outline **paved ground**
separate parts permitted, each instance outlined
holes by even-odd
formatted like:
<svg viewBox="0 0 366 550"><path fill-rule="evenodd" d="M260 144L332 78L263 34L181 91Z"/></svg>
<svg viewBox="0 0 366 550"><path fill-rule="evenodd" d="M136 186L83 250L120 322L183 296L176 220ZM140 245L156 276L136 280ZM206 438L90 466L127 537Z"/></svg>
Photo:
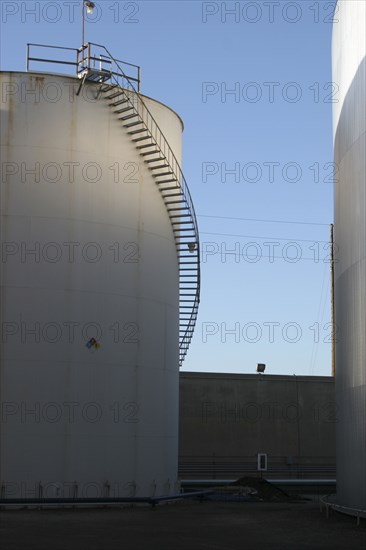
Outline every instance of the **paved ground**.
<svg viewBox="0 0 366 550"><path fill-rule="evenodd" d="M357 528L355 519L332 512L329 519L319 512L319 505L313 502L283 503L247 503L200 502L193 501L175 503L154 508L146 507L82 510L46 510L0 511L0 550L192 550L307 550L311 549L348 550L366 550L366 520Z"/></svg>

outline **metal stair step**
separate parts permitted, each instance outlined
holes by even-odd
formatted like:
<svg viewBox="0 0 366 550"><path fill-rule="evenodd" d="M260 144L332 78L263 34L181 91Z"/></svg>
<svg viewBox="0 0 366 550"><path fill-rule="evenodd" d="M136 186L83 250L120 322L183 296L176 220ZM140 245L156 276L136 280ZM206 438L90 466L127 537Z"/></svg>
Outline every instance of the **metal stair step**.
<svg viewBox="0 0 366 550"><path fill-rule="evenodd" d="M180 258L184 258L186 256L179 256Z"/></svg>
<svg viewBox="0 0 366 550"><path fill-rule="evenodd" d="M148 159L144 159L144 162L147 163L152 163L163 160L163 157L157 157L159 158Z"/></svg>
<svg viewBox="0 0 366 550"><path fill-rule="evenodd" d="M123 127L128 128L141 124L143 124L143 122L142 121L139 121L135 122L127 124L123 124Z"/></svg>
<svg viewBox="0 0 366 550"><path fill-rule="evenodd" d="M184 326L189 326L190 317L182 317L181 319L184 323L181 324ZM196 307L192 313L192 316L195 316L197 319L197 310ZM182 312L182 315L187 315L187 313L186 312ZM187 322L188 320L188 324Z"/></svg>
<svg viewBox="0 0 366 550"><path fill-rule="evenodd" d="M166 205L167 204L169 203L166 200L166 199L178 197L182 197L181 196L180 194L176 194L170 195L172 194L165 194L167 195L162 194L162 196ZM183 202L184 199L180 200L182 201L177 201L179 204L179 202Z"/></svg>
<svg viewBox="0 0 366 550"><path fill-rule="evenodd" d="M116 107L125 103L129 102L129 99L127 98L125 98L116 102L109 103L109 106L112 107Z"/></svg>
<svg viewBox="0 0 366 550"><path fill-rule="evenodd" d="M146 132L148 131L147 128L142 128L140 129L128 132L128 135L134 135L142 132ZM144 138L145 139L149 138L150 140L151 136L149 135Z"/></svg>
<svg viewBox="0 0 366 550"><path fill-rule="evenodd" d="M157 166L149 167L149 168L151 171L163 168L165 168L171 166L167 163L165 163Z"/></svg>
<svg viewBox="0 0 366 550"><path fill-rule="evenodd" d="M191 240L192 239L196 239L197 237L198 236L194 234L192 235L176 235L176 239L187 239ZM180 241L177 243L176 243L178 246L182 244L188 244L189 241L183 240L185 241Z"/></svg>
<svg viewBox="0 0 366 550"><path fill-rule="evenodd" d="M171 171L167 172L164 172L156 174L154 174L154 177L159 177L171 175L174 173Z"/></svg>
<svg viewBox="0 0 366 550"><path fill-rule="evenodd" d="M145 157L146 156L153 155L151 154L156 154L160 153L160 150L158 149L154 149L156 150L145 152L146 153L141 153L141 156Z"/></svg>
<svg viewBox="0 0 366 550"><path fill-rule="evenodd" d="M169 178L171 179L163 180L156 180L157 185L158 184L162 184L167 183L179 181L175 178Z"/></svg>
<svg viewBox="0 0 366 550"><path fill-rule="evenodd" d="M197 288L193 287L186 287L188 288L183 288L180 290L192 290L197 291Z"/></svg>
<svg viewBox="0 0 366 550"><path fill-rule="evenodd" d="M128 107L127 107L123 109L116 110L112 111L116 114L119 114L133 110L134 110L134 108L130 106Z"/></svg>
<svg viewBox="0 0 366 550"><path fill-rule="evenodd" d="M127 120L138 117L139 115L136 113L132 113L134 114L126 115L128 116L118 117L119 120Z"/></svg>
<svg viewBox="0 0 366 550"><path fill-rule="evenodd" d="M118 88L120 87L116 84L106 84L105 86L101 88L102 93L107 93L105 92L110 91L116 88L117 86Z"/></svg>
<svg viewBox="0 0 366 550"><path fill-rule="evenodd" d="M152 139L151 135L141 137L132 139L130 140L135 143L147 140L148 139ZM129 132L129 135L133 135L135 133L133 132Z"/></svg>
<svg viewBox="0 0 366 550"><path fill-rule="evenodd" d="M171 208L166 210L168 210L168 212L177 212L177 214L170 215L169 217L172 219L174 218L191 217L191 213L188 211L188 213L183 213L179 211L182 209L176 208ZM194 226L193 221L191 221L192 225L192 230L194 230ZM188 210L187 208L184 208L184 210Z"/></svg>
<svg viewBox="0 0 366 550"><path fill-rule="evenodd" d="M150 143L148 144L147 144L136 146L136 149L140 150L146 148L151 147L157 145L154 143Z"/></svg>
<svg viewBox="0 0 366 550"><path fill-rule="evenodd" d="M184 196L182 192L183 191L179 191L174 193L170 193L162 194L166 191L176 191L180 189L180 188L178 185L166 187L162 187L160 184L159 190L163 196L163 197L167 197L172 196L172 197L177 196L185 197Z"/></svg>

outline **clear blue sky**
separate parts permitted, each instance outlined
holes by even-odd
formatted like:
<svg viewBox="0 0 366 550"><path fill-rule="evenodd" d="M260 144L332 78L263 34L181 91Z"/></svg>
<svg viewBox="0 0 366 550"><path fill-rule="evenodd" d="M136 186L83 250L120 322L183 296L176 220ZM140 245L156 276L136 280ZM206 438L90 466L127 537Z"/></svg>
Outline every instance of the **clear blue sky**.
<svg viewBox="0 0 366 550"><path fill-rule="evenodd" d="M337 100L337 83L331 84L331 20L335 2L300 0L296 2L223 2L171 1L119 2L106 0L98 3L97 21L86 25L86 39L103 44L118 58L142 65L142 92L167 104L179 113L185 124L183 140L183 168L196 207L203 251L202 276L202 299L195 336L183 370L253 373L257 362L266 362L268 374L330 375L329 247L329 225L333 219L333 183L331 114L332 100ZM81 44L80 1L5 1L1 2L1 66L3 70L25 70L25 43L32 42L77 47Z"/></svg>

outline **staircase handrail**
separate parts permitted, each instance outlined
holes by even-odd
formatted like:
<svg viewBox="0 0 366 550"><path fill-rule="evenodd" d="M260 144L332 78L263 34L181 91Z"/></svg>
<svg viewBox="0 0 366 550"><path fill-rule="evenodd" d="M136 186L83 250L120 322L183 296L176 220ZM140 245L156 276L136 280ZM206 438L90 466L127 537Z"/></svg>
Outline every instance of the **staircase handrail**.
<svg viewBox="0 0 366 550"><path fill-rule="evenodd" d="M183 348L184 358L192 337L193 333L192 327L196 324L196 315L200 299L200 248L198 226L192 199L185 177L178 161L165 136L154 117L129 77L124 72L122 68L106 47L102 45L90 42L85 47L93 46L100 48L106 52L110 60L115 64L118 69L117 75L126 80L130 88L134 93L142 106L142 111L145 111L147 116L152 122L152 124L155 128L155 137L153 131L149 127L148 121L144 118L143 114L135 107L148 129L157 145L169 164L174 174L175 178L179 183L179 187L186 202L192 219L192 223L194 230L197 253L197 286L195 298L190 317L185 333L181 340L180 347ZM111 71L111 76L119 87L125 89L114 75L114 71ZM161 147L162 140L164 147Z"/></svg>

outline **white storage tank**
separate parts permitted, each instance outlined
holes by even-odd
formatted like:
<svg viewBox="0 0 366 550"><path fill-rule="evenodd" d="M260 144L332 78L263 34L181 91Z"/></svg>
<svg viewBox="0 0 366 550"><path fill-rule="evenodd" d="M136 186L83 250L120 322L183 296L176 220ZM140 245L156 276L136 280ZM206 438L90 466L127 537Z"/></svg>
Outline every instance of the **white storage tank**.
<svg viewBox="0 0 366 550"><path fill-rule="evenodd" d="M338 407L337 438L337 503L346 508L366 510L366 223L366 168L365 164L366 138L366 112L365 108L366 88L365 48L366 32L366 3L358 0L338 1L335 11L333 30L333 79L338 91L333 108L334 150L334 161L336 165L334 238L337 248L335 268L335 319L337 330L335 373L336 389L336 399Z"/></svg>
<svg viewBox="0 0 366 550"><path fill-rule="evenodd" d="M123 117L106 97L114 95L114 103L122 98L116 85L100 85L87 79L77 97L80 79L54 74L1 72L1 151L2 177L0 201L1 245L0 317L1 324L0 375L2 418L0 429L0 481L2 498L23 497L128 497L168 495L177 492L179 331L179 267L176 232L165 198L162 189L176 186L176 182L159 185L147 159L158 156L142 156L149 148L137 149L140 125L126 125L137 119ZM178 115L160 102L144 97L143 101L159 126L179 163L181 154L182 122Z"/></svg>

